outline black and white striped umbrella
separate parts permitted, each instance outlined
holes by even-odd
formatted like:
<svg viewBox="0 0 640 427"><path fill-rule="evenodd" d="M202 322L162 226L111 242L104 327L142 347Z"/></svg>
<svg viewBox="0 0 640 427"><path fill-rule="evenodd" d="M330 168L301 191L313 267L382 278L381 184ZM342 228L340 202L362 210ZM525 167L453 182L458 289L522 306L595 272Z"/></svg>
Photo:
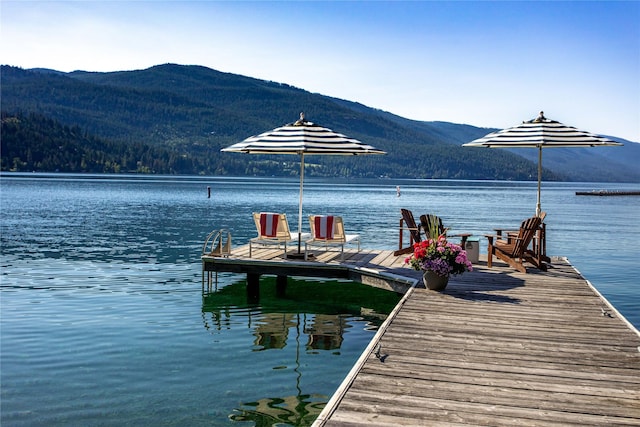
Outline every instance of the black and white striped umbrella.
<svg viewBox="0 0 640 427"><path fill-rule="evenodd" d="M537 216L541 211L541 202L540 197L542 173L542 149L554 147L585 147L608 146L617 146L624 145L610 139L574 128L553 120L545 118L542 111L536 119L524 122L520 125L490 133L483 137L462 145L468 147L513 148L538 148L538 189L536 211Z"/></svg>
<svg viewBox="0 0 640 427"><path fill-rule="evenodd" d="M300 238L302 230L302 214L305 155L355 155L386 154L386 152L339 133L305 120L304 113L300 113L300 119L295 122L248 138L243 141L222 149L223 152L235 152L255 154L292 154L300 156L300 181L298 227L298 253L300 253Z"/></svg>

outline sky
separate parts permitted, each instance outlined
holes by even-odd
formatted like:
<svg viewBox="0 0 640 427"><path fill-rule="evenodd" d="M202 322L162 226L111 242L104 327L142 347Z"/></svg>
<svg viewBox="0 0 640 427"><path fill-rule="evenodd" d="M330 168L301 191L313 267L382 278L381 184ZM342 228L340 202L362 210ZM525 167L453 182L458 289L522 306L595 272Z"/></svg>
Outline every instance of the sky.
<svg viewBox="0 0 640 427"><path fill-rule="evenodd" d="M356 102L414 120L451 122L491 128L503 128L517 125L544 112L546 117L591 132L640 142L640 1L356 1L192 1L94 0L58 1L0 0L0 63L25 68L48 68L66 72L77 70L106 72L142 69L165 63L199 65L222 71L291 85L305 90Z"/></svg>

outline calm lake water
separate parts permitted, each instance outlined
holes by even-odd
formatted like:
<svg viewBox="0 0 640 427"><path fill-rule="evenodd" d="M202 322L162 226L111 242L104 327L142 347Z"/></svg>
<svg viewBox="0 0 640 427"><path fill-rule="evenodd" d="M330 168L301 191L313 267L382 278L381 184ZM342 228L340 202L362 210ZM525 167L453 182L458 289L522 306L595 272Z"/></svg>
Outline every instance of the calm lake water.
<svg viewBox="0 0 640 427"><path fill-rule="evenodd" d="M298 179L7 174L0 177L1 245L0 264L1 426L133 425L137 426L310 425L366 346L384 317L399 299L397 295L351 283L320 280L291 280L284 298L275 296L274 278L263 277L260 302L247 302L243 275L220 275L217 293L202 295L200 255L204 238L212 229L229 228L237 246L256 234L250 212L262 210L287 212L292 230L297 230ZM397 247L399 208L440 215L453 232L490 233L494 227L515 226L535 212L536 183L517 182L310 179L305 183L304 214L342 214L348 232L361 234L364 248L392 249ZM574 192L598 189L637 190L639 185L583 183L543 183L542 208L547 212L548 254L567 257L630 322L640 328L639 197L577 197ZM402 196L396 197L396 185L401 186ZM486 253L486 241L481 240L481 251Z"/></svg>

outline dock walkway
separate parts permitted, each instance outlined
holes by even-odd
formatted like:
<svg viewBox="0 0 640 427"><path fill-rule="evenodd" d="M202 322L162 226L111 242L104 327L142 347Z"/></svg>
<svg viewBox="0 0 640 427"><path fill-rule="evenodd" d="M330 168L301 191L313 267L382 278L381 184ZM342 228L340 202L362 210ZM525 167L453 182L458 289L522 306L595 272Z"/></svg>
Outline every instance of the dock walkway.
<svg viewBox="0 0 640 427"><path fill-rule="evenodd" d="M482 425L501 426L640 425L640 334L564 259L554 259L547 272L530 269L529 274L519 273L498 262L489 270L482 259L473 272L453 277L443 293L411 287L376 335L316 421L313 426L354 426L443 425L447 426ZM320 255L314 263L357 271L371 271L378 275L404 276L415 282L420 273L402 266L402 257L395 258L387 251L345 252L345 264L333 263L334 254ZM276 254L271 258L264 251L253 261L230 257L228 262L256 263L283 267ZM293 271L300 272L302 262L291 261ZM220 258L214 270L228 268ZM233 256L244 253L241 247Z"/></svg>

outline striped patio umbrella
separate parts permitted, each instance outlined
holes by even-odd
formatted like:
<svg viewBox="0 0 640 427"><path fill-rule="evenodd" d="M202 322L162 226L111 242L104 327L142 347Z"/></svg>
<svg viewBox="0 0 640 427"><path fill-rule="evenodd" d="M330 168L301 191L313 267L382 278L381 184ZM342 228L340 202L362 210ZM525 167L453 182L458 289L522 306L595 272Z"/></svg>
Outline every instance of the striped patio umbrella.
<svg viewBox="0 0 640 427"><path fill-rule="evenodd" d="M300 254L302 226L302 214L305 155L355 155L386 154L386 152L379 150L374 147L326 128L305 120L304 113L300 113L300 119L293 123L282 126L255 136L251 136L243 141L222 149L223 152L236 152L254 154L291 154L300 156L300 179L298 225L298 254Z"/></svg>
<svg viewBox="0 0 640 427"><path fill-rule="evenodd" d="M523 123L517 126L490 133L483 137L462 145L468 147L513 148L538 148L538 180L536 214L541 215L541 204L542 152L542 148L561 147L585 147L608 146L619 146L624 144L619 143L598 135L592 134L544 117L542 110L537 118Z"/></svg>

